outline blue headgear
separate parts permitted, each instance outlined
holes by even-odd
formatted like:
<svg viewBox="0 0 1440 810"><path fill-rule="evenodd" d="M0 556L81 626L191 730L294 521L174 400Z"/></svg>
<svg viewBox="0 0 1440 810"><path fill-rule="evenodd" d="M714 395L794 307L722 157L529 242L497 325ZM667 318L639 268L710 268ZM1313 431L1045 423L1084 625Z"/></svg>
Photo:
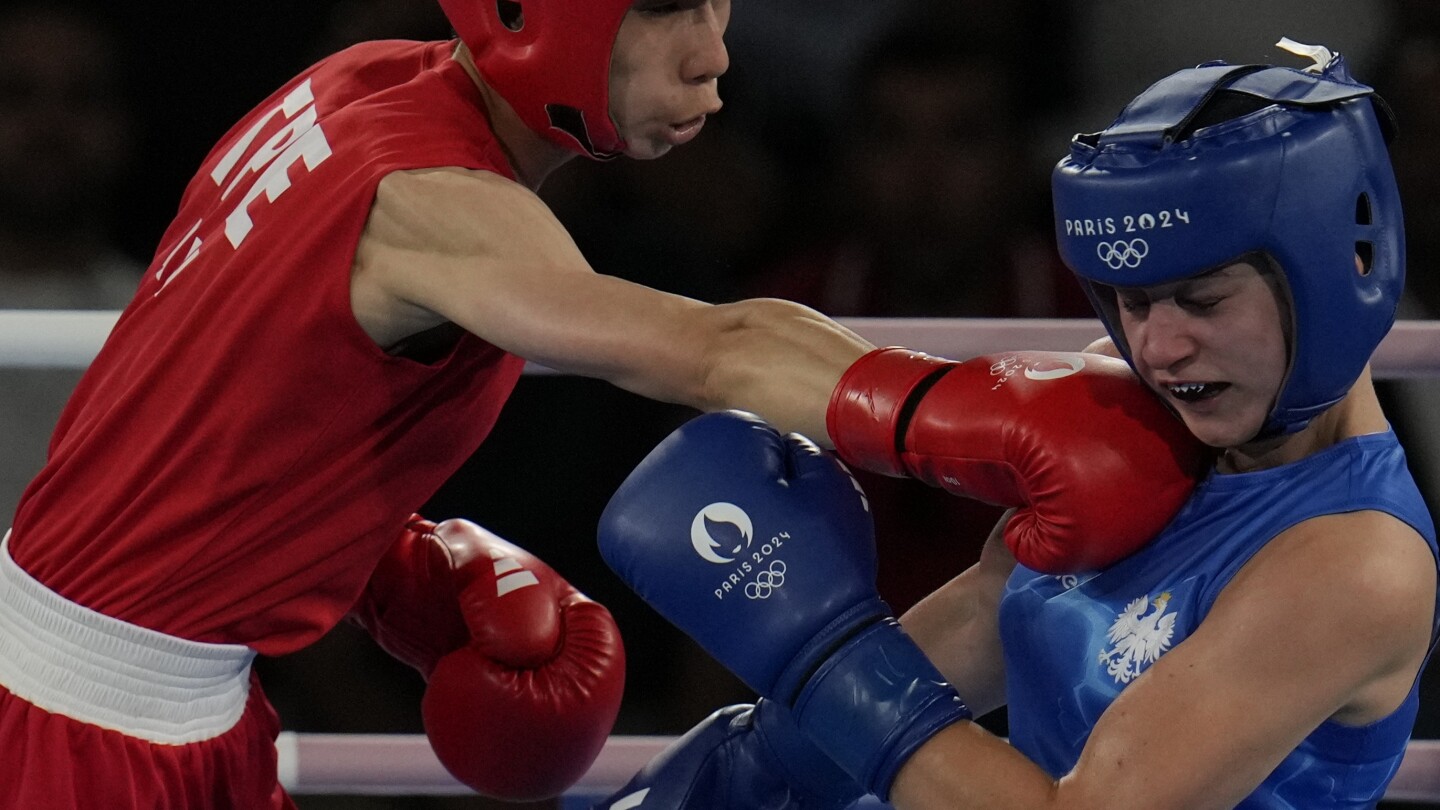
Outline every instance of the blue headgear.
<svg viewBox="0 0 1440 810"><path fill-rule="evenodd" d="M1095 135L1077 135L1052 177L1058 244L1063 261L1080 279L1119 350L1134 364L1120 325L1113 287L1143 287L1193 277L1255 252L1264 252L1278 265L1289 290L1292 328L1289 371L1260 436L1295 432L1346 394L1393 323L1404 280L1404 241L1400 201L1381 126L1391 127L1388 110L1370 88L1352 79L1341 57L1316 47L1317 66L1305 71L1272 66L1208 63L1167 76L1132 101L1109 128ZM1248 113L1211 123L1217 105L1249 96ZM1365 269L1357 273L1355 255L1361 256Z"/></svg>

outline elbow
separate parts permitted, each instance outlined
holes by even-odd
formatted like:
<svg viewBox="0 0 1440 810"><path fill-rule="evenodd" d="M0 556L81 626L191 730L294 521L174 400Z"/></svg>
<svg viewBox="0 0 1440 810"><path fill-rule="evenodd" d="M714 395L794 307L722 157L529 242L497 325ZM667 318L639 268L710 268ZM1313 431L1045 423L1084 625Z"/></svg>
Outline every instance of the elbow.
<svg viewBox="0 0 1440 810"><path fill-rule="evenodd" d="M704 347L695 395L697 407L707 411L746 406L752 399L751 393L763 384L766 376L776 370L767 368L767 361L782 338L783 325L810 311L796 303L775 299L747 299L738 302L716 305L706 315Z"/></svg>
<svg viewBox="0 0 1440 810"><path fill-rule="evenodd" d="M695 405L703 411L721 410L731 406L736 400L735 392L743 386L743 372L740 360L750 335L757 327L758 317L750 300L717 305L709 309L701 326L703 334L701 357L695 391Z"/></svg>

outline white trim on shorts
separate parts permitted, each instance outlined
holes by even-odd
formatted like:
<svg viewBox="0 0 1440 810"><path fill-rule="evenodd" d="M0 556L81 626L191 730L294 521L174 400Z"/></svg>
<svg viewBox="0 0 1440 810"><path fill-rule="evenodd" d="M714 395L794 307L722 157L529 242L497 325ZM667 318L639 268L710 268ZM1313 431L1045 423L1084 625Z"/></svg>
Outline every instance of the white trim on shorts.
<svg viewBox="0 0 1440 810"><path fill-rule="evenodd" d="M63 598L24 571L9 554L9 531L0 542L0 684L15 696L49 712L159 744L179 745L214 738L235 726L245 710L250 686L249 669L256 652L244 645L199 643L157 632L100 613Z"/></svg>

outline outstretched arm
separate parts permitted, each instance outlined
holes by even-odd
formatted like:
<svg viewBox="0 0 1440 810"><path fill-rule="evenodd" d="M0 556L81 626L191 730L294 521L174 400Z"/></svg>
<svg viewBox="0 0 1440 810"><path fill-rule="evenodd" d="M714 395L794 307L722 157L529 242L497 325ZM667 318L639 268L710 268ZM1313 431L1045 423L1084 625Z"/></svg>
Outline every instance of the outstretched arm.
<svg viewBox="0 0 1440 810"><path fill-rule="evenodd" d="M770 298L714 306L594 272L561 224L534 193L493 173L452 168L394 173L382 181L355 259L351 301L362 327L383 348L448 321L508 351L557 370L600 378L642 395L707 410L743 406L788 429L824 438L826 402L844 370L873 346L815 310Z"/></svg>

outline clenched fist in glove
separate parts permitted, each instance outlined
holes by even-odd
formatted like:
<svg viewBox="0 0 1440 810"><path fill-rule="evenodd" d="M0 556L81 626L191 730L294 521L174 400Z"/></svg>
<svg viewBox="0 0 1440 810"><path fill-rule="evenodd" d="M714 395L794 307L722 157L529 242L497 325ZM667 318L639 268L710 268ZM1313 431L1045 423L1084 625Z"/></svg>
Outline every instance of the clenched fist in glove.
<svg viewBox="0 0 1440 810"><path fill-rule="evenodd" d="M689 635L753 689L788 712L796 730L863 789L886 799L897 772L910 755L940 729L971 717L965 704L899 625L875 589L876 555L868 502L846 468L803 436L784 436L754 416L734 411L706 414L683 425L641 462L609 501L598 526L599 550L607 563L650 606ZM745 770L768 773L767 760L754 759Z"/></svg>
<svg viewBox="0 0 1440 810"><path fill-rule="evenodd" d="M849 368L832 395L826 422L839 457L856 467L894 476L910 476L955 493L1000 506L1019 507L1005 528L1005 542L1020 564L1044 573L1059 574L1103 568L1134 552L1156 536L1179 510L1208 466L1211 454L1121 360L1095 354L1025 351L979 357L960 363L896 348L872 350Z"/></svg>
<svg viewBox="0 0 1440 810"><path fill-rule="evenodd" d="M559 795L582 776L599 753L615 721L622 698L625 660L619 631L607 609L584 596L534 556L469 521L455 519L435 524L413 516L377 567L350 616L395 657L416 668L428 680L422 706L427 735L438 758L455 777L482 794L515 802Z"/></svg>

